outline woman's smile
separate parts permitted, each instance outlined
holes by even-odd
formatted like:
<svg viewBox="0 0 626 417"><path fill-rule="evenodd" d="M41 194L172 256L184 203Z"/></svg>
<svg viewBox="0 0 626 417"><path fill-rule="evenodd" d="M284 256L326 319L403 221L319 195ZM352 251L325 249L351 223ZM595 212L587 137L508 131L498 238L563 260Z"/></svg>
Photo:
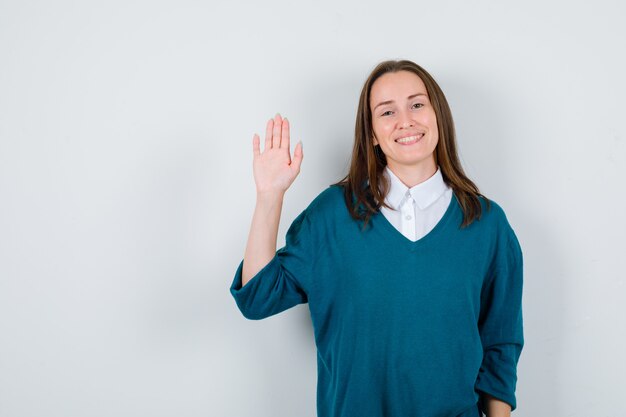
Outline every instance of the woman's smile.
<svg viewBox="0 0 626 417"><path fill-rule="evenodd" d="M397 139L394 141L402 145L411 145L416 143L423 138L424 134L420 134L412 136L409 136Z"/></svg>

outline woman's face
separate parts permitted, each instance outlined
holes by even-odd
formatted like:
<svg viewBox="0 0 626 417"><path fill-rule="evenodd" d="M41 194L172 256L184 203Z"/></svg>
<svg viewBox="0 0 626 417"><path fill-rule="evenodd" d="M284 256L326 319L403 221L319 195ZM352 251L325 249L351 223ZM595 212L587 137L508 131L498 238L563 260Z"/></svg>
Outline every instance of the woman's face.
<svg viewBox="0 0 626 417"><path fill-rule="evenodd" d="M416 167L422 170L436 170L434 151L438 142L438 132L436 116L428 96L426 88L422 80L414 73L407 71L385 73L377 79L372 86L370 94L370 106L372 113L372 124L374 135L374 145L378 144L385 155L390 169L395 172L399 172L409 167Z"/></svg>

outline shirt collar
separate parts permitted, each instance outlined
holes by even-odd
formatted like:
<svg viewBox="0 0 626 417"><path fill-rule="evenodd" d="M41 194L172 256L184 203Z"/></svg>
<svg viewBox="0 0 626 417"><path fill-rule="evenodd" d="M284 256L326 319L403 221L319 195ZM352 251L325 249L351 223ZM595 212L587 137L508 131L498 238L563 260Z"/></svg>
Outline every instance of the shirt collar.
<svg viewBox="0 0 626 417"><path fill-rule="evenodd" d="M387 203L396 210L399 210L400 206L404 201L406 196L408 190L415 201L418 207L423 210L436 201L449 187L444 181L441 172L439 165L435 174L421 183L409 188L386 166L383 172L389 178L391 186L388 194L386 198Z"/></svg>

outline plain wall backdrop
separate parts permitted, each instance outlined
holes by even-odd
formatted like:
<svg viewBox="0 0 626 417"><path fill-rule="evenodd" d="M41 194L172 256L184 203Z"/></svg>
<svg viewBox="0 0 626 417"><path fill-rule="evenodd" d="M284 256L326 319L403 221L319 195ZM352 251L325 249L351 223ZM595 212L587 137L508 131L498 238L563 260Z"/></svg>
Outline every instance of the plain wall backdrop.
<svg viewBox="0 0 626 417"><path fill-rule="evenodd" d="M524 300L525 345L518 368L518 417L622 417L626 343L626 291L624 265L626 149L624 126L626 7L623 1L421 1L403 2L359 1L103 1L0 1L0 417L124 416L315 417L316 354L308 306L304 304L262 321L245 320L228 291L238 264L242 258L256 198L252 169L252 134L264 134L265 122L278 111L292 122L292 148L301 139L304 146L303 170L285 197L277 247L282 247L288 226L316 195L348 172L358 94L368 74L381 59L408 58L425 67L438 80L452 107L462 165L484 194L502 205L525 253Z"/></svg>

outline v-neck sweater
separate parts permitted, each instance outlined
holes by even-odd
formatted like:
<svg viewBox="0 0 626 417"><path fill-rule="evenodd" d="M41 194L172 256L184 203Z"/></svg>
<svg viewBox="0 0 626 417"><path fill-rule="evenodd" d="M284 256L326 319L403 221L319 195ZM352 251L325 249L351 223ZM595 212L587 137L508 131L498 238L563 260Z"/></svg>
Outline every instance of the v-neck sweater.
<svg viewBox="0 0 626 417"><path fill-rule="evenodd" d="M388 164L383 171L383 175L388 179L390 186L385 201L391 208L381 206L380 211L394 227L410 240L415 241L426 235L437 223L446 211L452 197L452 189L445 183L439 165L433 175L420 183L409 188L391 169Z"/></svg>
<svg viewBox="0 0 626 417"><path fill-rule="evenodd" d="M273 259L242 287L242 259L229 289L245 318L257 320L271 316L308 301L317 349L317 417L479 417L485 392L515 407L516 368L524 342L522 312L523 259L520 244L502 208L493 199L489 210L481 196L482 216L467 227L461 229L462 211L455 194L442 218L428 234L414 242L406 238L379 212L373 215L366 229L349 215L341 186L333 185L324 190L293 221L287 232L285 245L277 251Z"/></svg>

